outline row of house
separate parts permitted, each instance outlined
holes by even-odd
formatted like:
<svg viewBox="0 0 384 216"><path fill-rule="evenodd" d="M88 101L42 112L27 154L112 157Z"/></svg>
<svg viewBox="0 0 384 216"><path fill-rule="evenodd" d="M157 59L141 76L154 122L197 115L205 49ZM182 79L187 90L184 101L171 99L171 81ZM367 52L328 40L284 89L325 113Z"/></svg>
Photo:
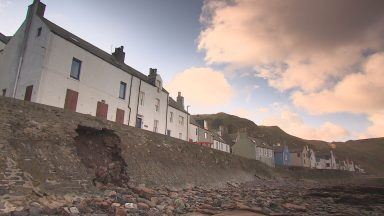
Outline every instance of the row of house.
<svg viewBox="0 0 384 216"><path fill-rule="evenodd" d="M34 0L33 4L29 6L25 21L11 38L0 34L0 83L1 95L14 98L48 105L61 108L71 112L77 112L94 116L119 123L166 135L210 148L260 161L271 167L280 166L300 166L321 169L335 169L352 170L353 162L348 160L336 161L332 151L325 153L316 153L311 149L307 147L303 149L289 149L285 146L270 146L258 139L249 137L246 133L240 133L229 135L230 140L223 138L222 127L217 131L212 131L208 129L207 121L201 120L193 121L184 104L184 98L179 91L175 101L170 95L168 91L163 88L163 81L156 68L150 68L148 76L125 64L125 54L123 46L116 48L112 55L106 52L55 24L44 17L46 6L38 0Z"/></svg>
<svg viewBox="0 0 384 216"><path fill-rule="evenodd" d="M87 114L126 125L132 126L210 147L221 151L230 152L229 147L219 135L210 131L205 127L196 123L191 123L189 111L185 110L184 98L179 91L175 101L163 87L163 81L156 68L150 68L147 76L125 64L125 54L123 46L117 48L111 55L55 24L44 17L46 5L36 0L29 7L25 21L12 37L7 37L0 33L0 83L1 95L4 96L62 108L69 111Z"/></svg>
<svg viewBox="0 0 384 216"><path fill-rule="evenodd" d="M338 159L332 150L316 151L308 146L290 149L287 145L282 146L279 144L272 146L256 138L249 137L246 132L230 135L233 140L232 152L237 155L251 159L257 160L271 167L301 167L313 169L326 169L364 172L364 170L357 165L352 160L346 159Z"/></svg>

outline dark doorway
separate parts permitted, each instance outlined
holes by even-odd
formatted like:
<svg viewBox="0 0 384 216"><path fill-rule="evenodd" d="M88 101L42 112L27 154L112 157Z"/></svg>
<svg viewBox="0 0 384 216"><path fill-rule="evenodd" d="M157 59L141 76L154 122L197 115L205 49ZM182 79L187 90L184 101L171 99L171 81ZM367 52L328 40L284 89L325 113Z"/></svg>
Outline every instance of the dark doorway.
<svg viewBox="0 0 384 216"><path fill-rule="evenodd" d="M120 109L117 109L116 114L116 121L117 123L124 124L124 121L125 111Z"/></svg>
<svg viewBox="0 0 384 216"><path fill-rule="evenodd" d="M141 128L142 124L142 118L141 117L137 117L136 122L136 128Z"/></svg>
<svg viewBox="0 0 384 216"><path fill-rule="evenodd" d="M102 101L103 102L98 102L97 104L96 117L103 118L103 119L107 119L108 109L108 104L106 104L106 103Z"/></svg>
<svg viewBox="0 0 384 216"><path fill-rule="evenodd" d="M76 112L77 105L78 99L78 92L68 89L67 88L66 96L65 100L64 109L67 110L74 112Z"/></svg>
<svg viewBox="0 0 384 216"><path fill-rule="evenodd" d="M29 86L27 86L26 89L24 100L27 101L31 101L33 89L33 85Z"/></svg>

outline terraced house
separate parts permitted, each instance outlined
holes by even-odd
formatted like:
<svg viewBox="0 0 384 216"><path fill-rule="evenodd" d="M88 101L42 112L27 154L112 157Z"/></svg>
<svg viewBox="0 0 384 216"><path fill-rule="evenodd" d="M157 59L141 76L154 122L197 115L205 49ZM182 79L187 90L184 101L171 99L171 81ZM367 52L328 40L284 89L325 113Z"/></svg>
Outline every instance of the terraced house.
<svg viewBox="0 0 384 216"><path fill-rule="evenodd" d="M163 82L160 75L156 69L151 68L147 76L124 63L125 57L124 47L117 47L111 55L46 19L44 15L46 5L37 0L33 4L29 6L26 19L16 33L11 38L0 35L0 87L4 96L15 98L62 108L70 111L82 113L155 132L172 136L179 139L188 140L188 128L189 114L184 108L184 100L180 93L175 102L163 87Z"/></svg>

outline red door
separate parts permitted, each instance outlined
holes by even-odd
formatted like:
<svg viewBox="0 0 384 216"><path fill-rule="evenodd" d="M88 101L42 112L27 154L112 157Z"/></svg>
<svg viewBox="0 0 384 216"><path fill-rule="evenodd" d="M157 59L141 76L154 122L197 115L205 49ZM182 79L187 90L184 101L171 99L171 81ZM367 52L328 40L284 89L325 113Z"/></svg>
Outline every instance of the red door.
<svg viewBox="0 0 384 216"><path fill-rule="evenodd" d="M67 110L74 112L76 112L76 110L78 99L78 92L68 89L67 88L66 96L65 100L64 109Z"/></svg>
<svg viewBox="0 0 384 216"><path fill-rule="evenodd" d="M120 109L117 109L116 114L116 122L122 124L124 124L124 119L125 111Z"/></svg>
<svg viewBox="0 0 384 216"><path fill-rule="evenodd" d="M103 102L98 102L97 104L96 117L103 118L103 119L107 119L108 108L108 104L107 104Z"/></svg>
<svg viewBox="0 0 384 216"><path fill-rule="evenodd" d="M33 85L29 86L27 86L26 89L25 97L24 100L27 101L31 101L32 94L33 90Z"/></svg>

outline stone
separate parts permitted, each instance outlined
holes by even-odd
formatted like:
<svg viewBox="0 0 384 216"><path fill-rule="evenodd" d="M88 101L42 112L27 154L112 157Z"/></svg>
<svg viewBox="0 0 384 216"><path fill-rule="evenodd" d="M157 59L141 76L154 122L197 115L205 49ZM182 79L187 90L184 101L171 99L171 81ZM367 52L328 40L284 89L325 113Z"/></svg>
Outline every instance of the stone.
<svg viewBox="0 0 384 216"><path fill-rule="evenodd" d="M140 202L140 203L137 204L137 207L140 209L149 209L150 208L148 204Z"/></svg>
<svg viewBox="0 0 384 216"><path fill-rule="evenodd" d="M71 214L76 214L76 215L80 214L79 209L78 211L77 207L70 207L69 210Z"/></svg>
<svg viewBox="0 0 384 216"><path fill-rule="evenodd" d="M165 205L156 205L156 208L161 211L163 211L165 209Z"/></svg>
<svg viewBox="0 0 384 216"><path fill-rule="evenodd" d="M117 208L116 207L115 216L126 216L127 214L126 210L123 208L119 208L121 207Z"/></svg>
<svg viewBox="0 0 384 216"><path fill-rule="evenodd" d="M114 208L120 207L122 205L119 203L112 203L111 207L112 206Z"/></svg>
<svg viewBox="0 0 384 216"><path fill-rule="evenodd" d="M133 203L125 203L124 207L127 209L137 209L138 208L137 204Z"/></svg>
<svg viewBox="0 0 384 216"><path fill-rule="evenodd" d="M42 208L33 206L30 206L29 211L30 216L38 216L42 215Z"/></svg>

